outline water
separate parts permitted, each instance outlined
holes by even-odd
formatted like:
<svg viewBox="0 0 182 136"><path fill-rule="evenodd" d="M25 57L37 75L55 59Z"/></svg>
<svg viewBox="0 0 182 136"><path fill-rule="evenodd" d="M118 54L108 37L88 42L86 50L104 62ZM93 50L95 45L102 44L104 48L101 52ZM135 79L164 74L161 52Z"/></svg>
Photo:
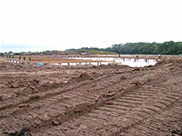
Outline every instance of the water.
<svg viewBox="0 0 182 136"><path fill-rule="evenodd" d="M131 59L127 58L116 58L108 57L110 58L100 57L96 57L98 58L94 57L93 58L91 57L70 57L67 59L78 59L87 60L100 61L104 61L106 62L99 62L100 63L101 63L101 65L115 64L122 65L127 65L131 67L142 67L152 65L152 66L156 64L158 62L154 59L143 59L129 58ZM88 62L89 63L83 62L81 63L64 63L58 64L60 63L55 63L52 65L61 65L66 66L71 65L69 66L74 66L78 64L79 65L90 65L88 64L95 65L99 65L98 62ZM8 59L8 62L16 63L20 63L20 61L18 60L14 60Z"/></svg>
<svg viewBox="0 0 182 136"><path fill-rule="evenodd" d="M152 65L152 66L156 64L158 62L154 59L124 59L120 60L116 60L116 62L122 65L127 65L131 67L142 67Z"/></svg>
<svg viewBox="0 0 182 136"><path fill-rule="evenodd" d="M101 61L110 61L108 62L101 62L102 65L108 65L110 63L117 63L119 65L127 65L131 67L142 67L152 65L154 65L158 62L154 59L144 59L128 58L110 58L112 57L106 58L101 57L95 58L89 57L85 58L87 57L69 57L69 59L79 59L86 60ZM93 65L97 65L97 63L95 62L90 63ZM86 64L82 64L80 65L84 65Z"/></svg>

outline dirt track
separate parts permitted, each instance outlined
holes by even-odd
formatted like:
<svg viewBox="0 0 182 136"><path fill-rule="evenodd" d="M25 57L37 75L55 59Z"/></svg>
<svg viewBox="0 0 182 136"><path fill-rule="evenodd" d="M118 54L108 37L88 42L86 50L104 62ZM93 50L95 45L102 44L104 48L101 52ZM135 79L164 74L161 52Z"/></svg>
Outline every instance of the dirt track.
<svg viewBox="0 0 182 136"><path fill-rule="evenodd" d="M148 136L152 135L157 136L182 136L182 60L171 60L169 61L164 61L154 67L132 68L125 66L94 66L56 67L44 66L42 67L24 66L16 64L0 64L0 136L95 136Z"/></svg>

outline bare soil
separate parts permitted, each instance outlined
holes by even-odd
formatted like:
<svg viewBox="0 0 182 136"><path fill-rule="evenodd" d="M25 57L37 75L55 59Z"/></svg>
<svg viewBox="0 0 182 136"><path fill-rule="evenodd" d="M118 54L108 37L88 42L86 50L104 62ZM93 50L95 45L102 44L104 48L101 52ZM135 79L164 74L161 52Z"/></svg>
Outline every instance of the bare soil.
<svg viewBox="0 0 182 136"><path fill-rule="evenodd" d="M141 68L133 68L125 66L110 65L106 66L40 66L13 64L4 62L0 64L0 136L152 136L182 136L182 60L177 58L175 59L164 59L154 66L150 66Z"/></svg>

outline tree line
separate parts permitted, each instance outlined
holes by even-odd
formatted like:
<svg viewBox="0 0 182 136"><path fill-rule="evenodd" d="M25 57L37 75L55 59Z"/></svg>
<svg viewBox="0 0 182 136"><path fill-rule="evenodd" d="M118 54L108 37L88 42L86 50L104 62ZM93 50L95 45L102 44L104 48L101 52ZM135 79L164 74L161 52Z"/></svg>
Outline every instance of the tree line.
<svg viewBox="0 0 182 136"><path fill-rule="evenodd" d="M106 48L92 48L84 47L80 49L84 50L95 50L99 51L114 52L118 54L155 54L176 55L182 54L182 42L178 42L168 41L170 42L156 43L157 42L149 43L143 42L133 43L119 44L115 44L110 47Z"/></svg>

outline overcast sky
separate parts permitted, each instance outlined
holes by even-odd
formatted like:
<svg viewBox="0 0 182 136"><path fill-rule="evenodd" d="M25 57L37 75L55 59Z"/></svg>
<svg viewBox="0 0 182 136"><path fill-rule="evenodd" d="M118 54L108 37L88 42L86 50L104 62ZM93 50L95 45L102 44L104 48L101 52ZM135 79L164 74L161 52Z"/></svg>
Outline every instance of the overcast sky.
<svg viewBox="0 0 182 136"><path fill-rule="evenodd" d="M108 47L115 43L138 42L161 42L173 40L174 41L182 41L182 0L0 0L0 51L27 51L56 50L64 50L70 48L93 47Z"/></svg>

